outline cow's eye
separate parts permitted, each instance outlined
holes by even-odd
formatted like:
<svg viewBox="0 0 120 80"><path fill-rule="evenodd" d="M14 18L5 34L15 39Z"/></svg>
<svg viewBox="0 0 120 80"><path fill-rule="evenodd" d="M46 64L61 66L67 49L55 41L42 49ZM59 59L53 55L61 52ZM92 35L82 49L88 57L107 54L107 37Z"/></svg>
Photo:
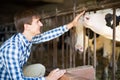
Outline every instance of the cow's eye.
<svg viewBox="0 0 120 80"><path fill-rule="evenodd" d="M88 19L90 18L86 17L87 20L90 20Z"/></svg>

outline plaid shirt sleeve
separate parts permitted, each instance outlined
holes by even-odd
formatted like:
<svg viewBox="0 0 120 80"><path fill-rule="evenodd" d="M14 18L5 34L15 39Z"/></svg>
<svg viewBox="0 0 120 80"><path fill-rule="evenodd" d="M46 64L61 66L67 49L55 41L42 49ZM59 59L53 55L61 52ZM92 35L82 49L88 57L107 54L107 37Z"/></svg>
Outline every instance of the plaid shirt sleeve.
<svg viewBox="0 0 120 80"><path fill-rule="evenodd" d="M4 57L3 57L5 61L5 63L4 63L6 66L6 68L8 72L9 76L11 80L45 80L45 78L43 77L39 78L37 77L35 78L31 77L27 77L23 76L22 70L19 63L19 59L20 55L19 54L20 50L15 47L15 44L10 44L12 45L7 46L3 52L4 53Z"/></svg>
<svg viewBox="0 0 120 80"><path fill-rule="evenodd" d="M48 41L58 37L62 35L63 34L69 30L66 28L66 25L62 26L61 26L57 28L53 29L43 33L32 38L32 43L35 44Z"/></svg>

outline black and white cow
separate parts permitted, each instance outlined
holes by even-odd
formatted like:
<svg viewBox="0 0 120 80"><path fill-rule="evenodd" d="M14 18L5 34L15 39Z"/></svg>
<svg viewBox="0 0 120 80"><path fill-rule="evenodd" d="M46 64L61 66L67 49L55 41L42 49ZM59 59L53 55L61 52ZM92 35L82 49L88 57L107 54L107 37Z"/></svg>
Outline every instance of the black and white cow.
<svg viewBox="0 0 120 80"><path fill-rule="evenodd" d="M107 59L108 59L107 63L104 64L106 64L103 70L102 80L104 79L105 80L108 78L108 72L109 62L110 64L112 57L111 59L112 55L112 39L111 41L113 33L112 31L113 27L113 13L112 9L104 9L106 10L100 10L95 12L97 13L91 12L87 13L82 17L77 25L76 30L76 34L74 34L78 36L76 36L76 40L75 49L81 51L79 52L83 52L84 48L84 41L85 43L85 52L90 46L90 48L93 53L93 46L94 48L93 42L94 44L93 39L93 33L91 32L89 33L92 33L92 36L88 37L89 36L85 35L85 42L84 39L84 29L83 31L84 26L87 28L89 28L95 32L95 33L99 33L97 34L96 45L96 50L101 50L99 49L103 48L103 57ZM120 11L118 8L116 11L116 40L119 41L120 41L120 23L119 25L120 19ZM116 64L118 59L120 51L120 46L116 46ZM88 44L89 42L89 45Z"/></svg>
<svg viewBox="0 0 120 80"><path fill-rule="evenodd" d="M109 39L113 39L113 29L111 29L113 26L113 16L112 18L113 10L111 9L107 9L103 10L96 11L96 13L87 14L89 13L85 14L84 19L85 20L81 23L85 23L83 25L88 28L89 28L93 31ZM116 36L116 41L120 41L120 35L119 37L120 33L120 24L119 26L120 18L120 9L118 9L120 8L116 9L116 33L115 38Z"/></svg>

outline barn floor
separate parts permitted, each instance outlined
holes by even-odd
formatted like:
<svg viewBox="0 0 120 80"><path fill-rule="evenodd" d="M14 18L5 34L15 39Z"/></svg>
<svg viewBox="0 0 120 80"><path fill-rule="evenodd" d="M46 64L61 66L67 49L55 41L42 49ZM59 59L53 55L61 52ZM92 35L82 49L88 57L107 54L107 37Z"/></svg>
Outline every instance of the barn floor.
<svg viewBox="0 0 120 80"><path fill-rule="evenodd" d="M119 57L118 65L118 69L116 73L116 80L120 80L120 59Z"/></svg>
<svg viewBox="0 0 120 80"><path fill-rule="evenodd" d="M100 66L103 64L98 64L100 65L96 67L96 80L105 80L101 78L102 71L102 67L104 66ZM120 57L117 64L118 66L118 70L116 72L115 76L115 80L120 80ZM112 72L112 68L110 66L109 69L109 75L108 73L109 76L107 80L112 80L112 74L113 76Z"/></svg>

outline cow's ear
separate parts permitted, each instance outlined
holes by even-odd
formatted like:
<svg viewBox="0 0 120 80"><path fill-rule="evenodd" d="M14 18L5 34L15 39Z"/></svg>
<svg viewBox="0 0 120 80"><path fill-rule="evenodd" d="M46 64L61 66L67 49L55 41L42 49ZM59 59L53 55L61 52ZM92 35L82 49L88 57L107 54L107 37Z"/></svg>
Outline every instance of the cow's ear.
<svg viewBox="0 0 120 80"><path fill-rule="evenodd" d="M108 22L113 20L113 14L109 13L105 15L105 20Z"/></svg>

